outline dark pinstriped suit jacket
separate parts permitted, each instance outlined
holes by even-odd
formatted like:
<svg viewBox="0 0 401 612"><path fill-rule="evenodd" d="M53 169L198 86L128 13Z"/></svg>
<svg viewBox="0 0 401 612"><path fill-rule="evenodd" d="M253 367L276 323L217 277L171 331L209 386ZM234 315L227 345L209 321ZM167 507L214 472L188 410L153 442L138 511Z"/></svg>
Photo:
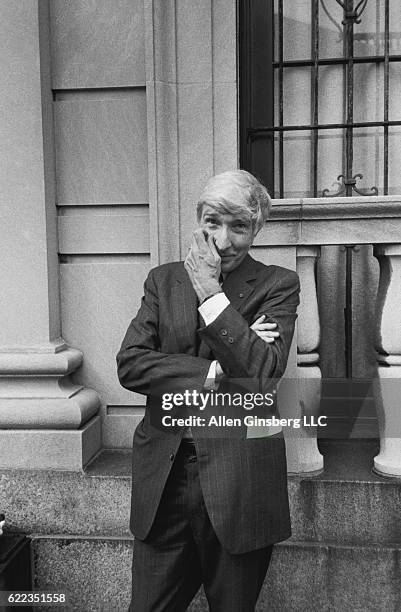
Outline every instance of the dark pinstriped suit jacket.
<svg viewBox="0 0 401 612"><path fill-rule="evenodd" d="M152 425L152 409L156 409L151 393L154 386L163 381L175 381L168 391L181 392L187 389L202 390L212 359L218 359L228 377L258 379L260 391L269 388L272 378L278 379L283 375L293 334L299 295L299 282L296 272L277 266L266 266L247 255L239 267L227 276L222 287L231 304L206 328L198 319L198 300L182 262L166 264L152 270L146 280L141 307L129 327L117 357L119 379L124 388L148 395L146 412L134 435L131 525L132 532L140 539L145 539L152 525L169 472L184 431L183 427L173 428L163 436ZM246 432L230 438L207 438L198 436L195 428L194 433L197 449L200 479L206 506L214 529L223 546L232 553L242 553L269 545L289 537L290 532L284 439L280 436L246 439ZM273 344L264 343L249 327L261 314L266 314L266 320L277 323L280 336Z"/></svg>

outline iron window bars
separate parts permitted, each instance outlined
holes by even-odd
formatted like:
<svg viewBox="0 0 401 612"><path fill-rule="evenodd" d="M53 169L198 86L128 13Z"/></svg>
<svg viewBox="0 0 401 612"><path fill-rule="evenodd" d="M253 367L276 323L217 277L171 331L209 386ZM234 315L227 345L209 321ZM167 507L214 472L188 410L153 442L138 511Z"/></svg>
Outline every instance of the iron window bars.
<svg viewBox="0 0 401 612"><path fill-rule="evenodd" d="M359 37L354 32L354 25L361 22L369 0L311 0L311 58L284 60L283 0L278 0L277 28L274 24L274 0L239 0L239 47L241 166L256 173L274 194L274 165L278 162L278 194L280 198L285 197L284 154L284 133L300 131L311 133L312 153L312 165L311 197L350 195L354 192L359 195L378 195L378 190L375 185L370 189L360 189L356 184L363 176L359 169L354 175L353 150L355 128L383 127L383 193L388 195L389 159L389 127L401 125L401 120L389 120L389 84L390 62L401 62L401 55L390 53L389 0L384 0L384 53L380 55L358 57L354 55L354 41ZM354 121L354 64L382 64L384 68L383 117L382 121ZM290 125L284 123L284 69L311 67L311 123ZM318 190L318 174L319 132L342 128L345 133L344 159L337 180L343 182L336 193L330 193L329 189ZM345 121L338 123L319 123L319 67L329 65L343 66L344 72ZM319 12L323 9L330 18L329 3L336 2L343 10L342 32L343 38L343 57L319 57ZM274 86L276 74L278 86L278 123L274 122ZM274 137L278 138L278 160L274 154ZM276 36L278 44L278 58L274 58L274 40Z"/></svg>
<svg viewBox="0 0 401 612"><path fill-rule="evenodd" d="M401 125L401 120L389 121L389 90L390 62L401 62L401 55L390 54L389 0L384 0L384 54L360 57L354 56L354 42L357 37L354 31L355 24L360 23L369 0L311 0L311 58L284 61L283 0L278 0L278 15L277 32L275 32L274 19L275 0L239 0L239 11L240 159L241 167L249 169L265 182L271 194L275 194L274 183L275 167L274 139L278 135L278 191L280 199L285 197L284 166L284 133L296 131L309 131L311 135L312 157L312 182L311 197L350 195L354 192L359 195L378 195L377 186L366 189L357 187L357 180L364 178L360 171L354 174L353 146L354 128L383 127L383 193L388 195L389 183L389 127ZM384 68L383 121L354 121L354 64L373 64L382 64ZM289 125L284 123L284 69L293 67L311 67L311 124ZM327 188L318 193L318 170L319 132L339 128L345 131L343 170L337 177L337 181L342 181L337 192L331 193ZM319 123L319 68L326 65L342 66L344 71L345 122L340 123ZM319 54L319 6L342 33L343 51L342 57L321 58ZM345 356L347 377L352 378L352 245L346 246L345 329ZM336 2L343 10L342 30L332 17L328 8L328 2ZM278 124L275 124L274 93L275 73L278 73ZM278 61L276 61L274 52L275 36L278 37Z"/></svg>

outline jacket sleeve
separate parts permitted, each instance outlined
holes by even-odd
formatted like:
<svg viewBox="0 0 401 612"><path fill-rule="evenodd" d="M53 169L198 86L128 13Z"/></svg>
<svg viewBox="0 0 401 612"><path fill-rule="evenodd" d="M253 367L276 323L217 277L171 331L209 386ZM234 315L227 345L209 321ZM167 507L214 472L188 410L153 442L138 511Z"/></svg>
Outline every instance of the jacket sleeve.
<svg viewBox="0 0 401 612"><path fill-rule="evenodd" d="M169 390L178 393L190 389L202 390L212 361L200 357L184 354L168 354L160 351L159 324L159 303L157 285L154 279L153 271L151 271L144 285L144 295L139 311L129 326L117 356L117 371L121 385L129 390L148 395L153 394L158 395L158 390L165 392Z"/></svg>
<svg viewBox="0 0 401 612"><path fill-rule="evenodd" d="M255 320L262 315L266 315L265 322L276 323L280 336L271 344L264 341L250 328L249 324L241 314L229 304L211 324L202 328L199 333L220 363L227 376L231 378L241 378L258 379L261 388L265 390L269 388L283 376L286 366L294 330L300 288L298 274L289 270L283 273L278 270L273 288L267 290L253 319Z"/></svg>

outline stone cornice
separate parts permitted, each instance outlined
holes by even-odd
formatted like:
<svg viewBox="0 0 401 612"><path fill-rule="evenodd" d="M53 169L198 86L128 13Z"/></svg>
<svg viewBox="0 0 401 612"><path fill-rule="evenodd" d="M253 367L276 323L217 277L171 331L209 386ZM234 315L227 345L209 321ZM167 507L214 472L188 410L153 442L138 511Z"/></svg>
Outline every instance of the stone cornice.
<svg viewBox="0 0 401 612"><path fill-rule="evenodd" d="M338 219L385 218L401 217L401 200L400 196L375 196L377 197L323 198L293 199L273 200L273 206L272 210L271 221L278 221L282 219L290 220L289 219L301 221L311 219L331 220Z"/></svg>
<svg viewBox="0 0 401 612"><path fill-rule="evenodd" d="M287 246L310 245L349 244L384 244L399 243L401 234L401 196L376 196L371 197L287 199L279 200L273 200L273 207L271 216L254 241L256 246Z"/></svg>

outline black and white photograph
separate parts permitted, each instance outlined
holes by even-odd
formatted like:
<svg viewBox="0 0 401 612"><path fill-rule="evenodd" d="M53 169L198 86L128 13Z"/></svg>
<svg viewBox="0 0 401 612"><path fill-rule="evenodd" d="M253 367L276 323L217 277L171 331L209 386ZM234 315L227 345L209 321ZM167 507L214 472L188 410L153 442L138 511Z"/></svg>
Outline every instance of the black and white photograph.
<svg viewBox="0 0 401 612"><path fill-rule="evenodd" d="M0 0L0 609L95 612L399 612L401 604L401 4L396 0Z"/></svg>

